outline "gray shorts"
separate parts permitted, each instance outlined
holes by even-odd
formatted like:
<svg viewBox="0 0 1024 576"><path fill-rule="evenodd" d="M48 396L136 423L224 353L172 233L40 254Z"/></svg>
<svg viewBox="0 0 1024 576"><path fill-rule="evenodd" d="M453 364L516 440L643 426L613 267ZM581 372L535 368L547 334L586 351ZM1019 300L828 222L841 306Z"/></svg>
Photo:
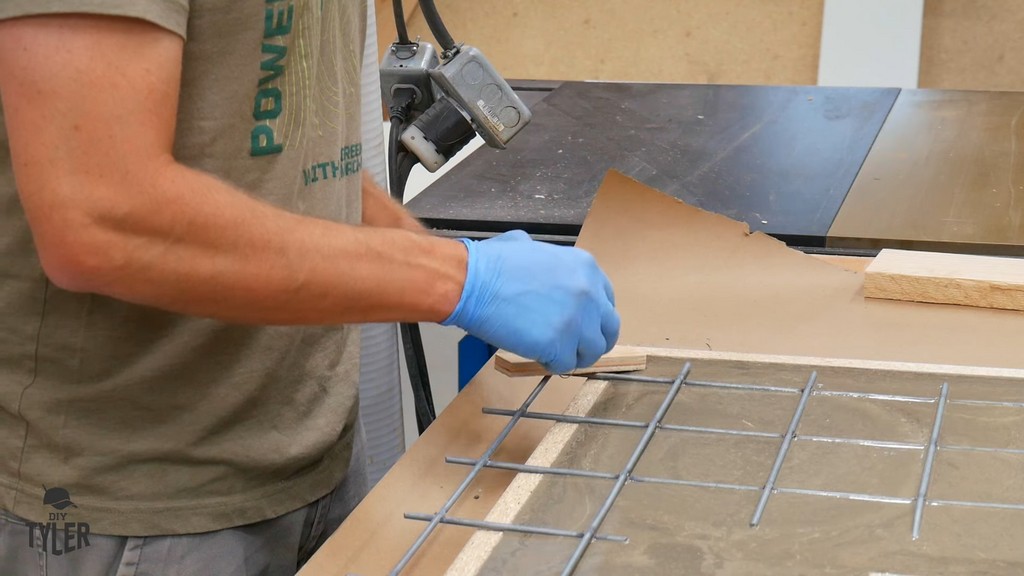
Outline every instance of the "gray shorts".
<svg viewBox="0 0 1024 576"><path fill-rule="evenodd" d="M350 469L345 479L335 490L312 504L280 517L249 525L204 534L148 537L120 537L89 534L89 547L58 556L45 554L38 532L31 532L37 540L34 547L29 545L29 531L26 521L0 510L0 575L10 576L293 576L298 569L337 528L369 490L362 427L357 432Z"/></svg>

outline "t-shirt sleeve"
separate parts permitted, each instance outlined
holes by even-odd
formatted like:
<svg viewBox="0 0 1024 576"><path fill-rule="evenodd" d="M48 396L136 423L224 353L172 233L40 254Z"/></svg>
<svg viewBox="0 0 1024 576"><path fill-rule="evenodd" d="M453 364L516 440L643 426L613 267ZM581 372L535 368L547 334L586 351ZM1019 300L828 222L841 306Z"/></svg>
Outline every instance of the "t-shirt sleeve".
<svg viewBox="0 0 1024 576"><path fill-rule="evenodd" d="M0 0L0 20L26 16L54 14L93 14L137 18L153 23L185 38L186 34L189 10L189 0Z"/></svg>

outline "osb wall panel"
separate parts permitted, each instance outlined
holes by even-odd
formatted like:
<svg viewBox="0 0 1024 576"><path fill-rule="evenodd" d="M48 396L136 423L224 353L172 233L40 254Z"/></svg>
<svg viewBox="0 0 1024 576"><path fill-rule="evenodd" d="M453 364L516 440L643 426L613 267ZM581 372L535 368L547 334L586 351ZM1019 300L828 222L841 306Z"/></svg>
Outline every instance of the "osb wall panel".
<svg viewBox="0 0 1024 576"><path fill-rule="evenodd" d="M1019 0L926 0L923 30L920 84L921 88L935 88L981 90L1024 90L1024 2Z"/></svg>
<svg viewBox="0 0 1024 576"><path fill-rule="evenodd" d="M565 80L601 80L747 84L816 84L823 6L823 0L646 0L632 3L619 0L477 0L438 0L436 4L456 40L478 46L506 78ZM432 39L420 10L412 12L409 33ZM390 17L390 12L380 12L379 17Z"/></svg>

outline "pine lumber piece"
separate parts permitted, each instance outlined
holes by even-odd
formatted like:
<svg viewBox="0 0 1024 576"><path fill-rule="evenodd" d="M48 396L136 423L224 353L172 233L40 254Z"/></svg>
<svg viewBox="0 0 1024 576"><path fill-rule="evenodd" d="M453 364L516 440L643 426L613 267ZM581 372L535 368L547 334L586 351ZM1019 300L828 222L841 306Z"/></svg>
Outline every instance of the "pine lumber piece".
<svg viewBox="0 0 1024 576"><path fill-rule="evenodd" d="M1024 259L898 250L884 249L865 271L864 296L871 298L945 304L1024 311Z"/></svg>
<svg viewBox="0 0 1024 576"><path fill-rule="evenodd" d="M602 372L624 372L642 370L647 367L647 355L618 348L613 348L611 352L603 356L592 366L575 370L570 374L577 375L590 374ZM547 374L547 370L536 361L530 360L500 349L495 356L495 367L498 372L510 377L531 376L541 376Z"/></svg>

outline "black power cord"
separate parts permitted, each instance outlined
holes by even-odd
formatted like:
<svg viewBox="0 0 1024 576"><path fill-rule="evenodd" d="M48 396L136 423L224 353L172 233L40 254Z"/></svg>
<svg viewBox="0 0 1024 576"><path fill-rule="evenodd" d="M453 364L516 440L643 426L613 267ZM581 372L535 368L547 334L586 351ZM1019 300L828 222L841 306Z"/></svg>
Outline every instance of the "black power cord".
<svg viewBox="0 0 1024 576"><path fill-rule="evenodd" d="M397 32L398 39L397 44L406 45L412 44L409 39L402 0L393 0L393 9Z"/></svg>
<svg viewBox="0 0 1024 576"><path fill-rule="evenodd" d="M401 130L404 120L404 114L401 118L392 111L390 121L391 123L389 135L388 152L388 174L389 192L392 198L400 203L404 203L404 186L402 183L399 158L406 152L399 150L404 148L400 142Z"/></svg>
<svg viewBox="0 0 1024 576"><path fill-rule="evenodd" d="M420 0L420 5L423 11L425 21L446 56L454 55L458 51L458 47L443 21L433 0ZM393 10L398 38L397 43L401 45L407 45L412 44L409 38L402 0L393 0Z"/></svg>
<svg viewBox="0 0 1024 576"><path fill-rule="evenodd" d="M388 183L390 195L399 203L403 203L405 187L411 170L418 161L417 157L409 152L400 141L402 130L416 96L412 89L399 89L392 96L392 104L389 109L391 118L390 123L388 163ZM419 323L402 323L400 327L404 353L413 394L418 430L421 435L436 418ZM459 53L459 48L442 20L433 0L420 0L420 5L429 28L442 49L442 56L445 60ZM409 38L402 0L393 0L393 9L399 46L414 44ZM466 140L460 132L457 137L449 135L459 141ZM462 147L463 142L448 152L453 153Z"/></svg>
<svg viewBox="0 0 1024 576"><path fill-rule="evenodd" d="M456 54L459 50L458 46L449 32L440 15L433 0L420 0L420 6L423 12L424 18L433 35L442 49L442 56L446 59Z"/></svg>
<svg viewBox="0 0 1024 576"><path fill-rule="evenodd" d="M413 398L418 431L421 435L436 418L423 343L419 323L401 323L400 331ZM402 127L409 114L409 109L415 98L415 93L410 89L399 89L394 95L394 103L389 110L391 117L388 152L388 182L390 196L401 204L404 199L404 191L409 174L416 163L416 157L406 151L400 140Z"/></svg>
<svg viewBox="0 0 1024 576"><path fill-rule="evenodd" d="M459 46L455 43L455 39L447 29L433 0L420 0L420 5L423 9L423 18L427 21L427 25L437 41L444 53L454 54L459 51ZM398 34L398 44L415 44L409 40L409 29L406 25L406 11L401 4L401 0L392 0L391 6L394 10L394 26Z"/></svg>
<svg viewBox="0 0 1024 576"><path fill-rule="evenodd" d="M429 426L436 418L426 361L419 323L400 323L400 331L412 392L418 432L421 436Z"/></svg>

